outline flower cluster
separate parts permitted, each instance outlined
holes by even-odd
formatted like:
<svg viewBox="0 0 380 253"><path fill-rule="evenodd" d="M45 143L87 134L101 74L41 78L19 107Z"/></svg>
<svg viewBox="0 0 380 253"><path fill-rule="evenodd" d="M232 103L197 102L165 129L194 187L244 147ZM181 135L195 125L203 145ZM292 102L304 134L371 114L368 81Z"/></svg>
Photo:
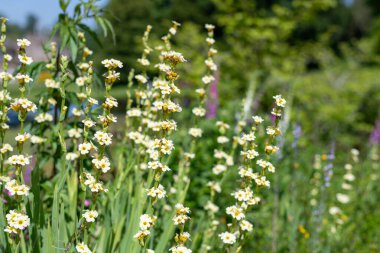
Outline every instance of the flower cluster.
<svg viewBox="0 0 380 253"><path fill-rule="evenodd" d="M285 99L282 98L281 95L274 96L275 102L275 106L272 113L276 118L273 126L266 127L267 140L264 147L265 159L256 159L260 156L259 149L259 145L255 143L256 138L255 134L259 126L263 123L263 119L258 116L253 116L253 125L250 132L243 134L237 141L242 147L241 155L242 159L242 164L239 169L239 174L241 178L240 188L231 194L235 200L235 204L226 208L226 214L232 218L233 224L229 224L229 230L218 235L227 247L232 247L232 245L245 239L245 233L252 231L253 226L246 218L246 214L250 208L260 202L260 197L256 195L261 188L270 188L270 182L266 176L266 172L275 173L275 168L271 162L269 162L270 156L275 153L279 149L274 144L275 137L281 133L278 127L279 118L282 114L282 109L286 103ZM256 191L255 195L252 189L255 185ZM255 168L252 168L255 164L257 172L253 172Z"/></svg>
<svg viewBox="0 0 380 253"><path fill-rule="evenodd" d="M28 197L30 188L24 184L23 175L24 166L29 165L31 157L23 152L24 150L24 144L31 139L31 134L27 132L24 132L24 124L28 113L36 111L36 105L25 97L25 92L27 84L33 81L27 73L26 66L32 63L32 58L26 55L26 48L31 45L30 41L26 39L17 39L18 51L18 57L20 64L19 73L15 76L19 84L20 97L14 99L10 106L11 109L17 112L20 123L20 128L18 133L15 138L17 149L17 154L10 155L6 161L3 154L14 150L9 144L3 143L4 139L2 138L1 172L9 173L9 169L13 167L15 172L16 178L7 180L5 187L10 197L13 197L18 204L18 210L11 210L7 215L7 226L5 231L9 233L20 233L30 224L30 220L23 210L23 197ZM7 76L7 78L3 78L3 95L4 101L0 106L6 106L7 102L10 98L6 90L6 84L7 80L12 80L11 76L7 74L2 74L3 77ZM3 126L1 131L4 131L7 119L6 115L2 115ZM8 166L6 171L3 171L5 161ZM6 113L7 109L2 108L2 113ZM12 58L10 57L6 57L6 62ZM8 68L5 65L5 70Z"/></svg>
<svg viewBox="0 0 380 253"><path fill-rule="evenodd" d="M144 214L140 216L140 220L139 225L140 229L134 236L134 238L138 240L142 245L146 237L150 235L150 231L149 230L154 224L157 218L156 216L145 214Z"/></svg>
<svg viewBox="0 0 380 253"><path fill-rule="evenodd" d="M15 196L13 195L22 196L27 196L29 193L29 187L23 184L18 184L16 180L14 179L9 181L8 181L5 186L5 188L9 193L10 196Z"/></svg>
<svg viewBox="0 0 380 253"><path fill-rule="evenodd" d="M353 167L352 163L348 163L344 165L345 173L343 176L343 182L341 185L341 192L338 192L335 196L339 206L332 206L328 209L330 214L333 218L333 222L331 224L331 233L337 233L337 227L345 223L348 219L347 215L345 215L344 210L344 206L350 203L351 199L349 195L353 188L352 184L356 178L353 172ZM357 164L359 161L359 151L356 149L351 149L351 157L353 164Z"/></svg>
<svg viewBox="0 0 380 253"><path fill-rule="evenodd" d="M84 242L81 242L77 244L76 247L75 247L78 253L92 253L92 252L89 248Z"/></svg>
<svg viewBox="0 0 380 253"><path fill-rule="evenodd" d="M185 253L191 253L192 251L185 246L186 242L188 241L190 237L189 233L184 231L184 229L186 222L190 220L190 217L187 215L191 212L189 208L184 206L183 204L177 203L175 206L175 215L173 219L174 224L179 227L179 233L176 233L175 238L176 245L171 248L170 249L171 252L176 253L184 252Z"/></svg>
<svg viewBox="0 0 380 253"><path fill-rule="evenodd" d="M163 37L166 47L165 49L160 48L160 63L155 66L159 69L159 76L152 79L152 86L153 90L149 90L147 84L149 79L146 74L145 69L142 74L134 76L138 83L138 87L135 92L137 107L133 108L131 107L127 108L127 114L126 121L127 127L138 126L126 135L131 140L136 144L141 144L138 152L138 156L143 156L139 159L147 159L147 162L140 165L140 168L148 168L153 174L153 180L147 183L146 192L150 205L147 209L147 213L140 216L140 229L133 237L138 240L141 245L145 245L147 236L149 236L154 225L156 218L154 214L157 201L166 197L167 192L161 182L163 174L170 170L166 162L165 157L169 156L175 148L173 142L169 137L171 132L176 130L176 122L170 119L172 113L180 112L182 109L179 104L173 101L172 95L179 92L178 87L174 84L179 75L175 71L176 66L185 61L181 53L171 50L170 45L170 38L175 34L179 24L175 22L167 35ZM144 36L145 49L140 61L144 67L147 66L147 57L151 50L147 43L147 37L151 28L149 26ZM152 133L150 136L145 133L148 131ZM145 221L147 226L141 225Z"/></svg>
<svg viewBox="0 0 380 253"><path fill-rule="evenodd" d="M16 234L27 228L30 224L30 220L28 216L24 214L14 210L10 210L8 214L6 216L7 223L7 227L3 230L8 233L12 233Z"/></svg>

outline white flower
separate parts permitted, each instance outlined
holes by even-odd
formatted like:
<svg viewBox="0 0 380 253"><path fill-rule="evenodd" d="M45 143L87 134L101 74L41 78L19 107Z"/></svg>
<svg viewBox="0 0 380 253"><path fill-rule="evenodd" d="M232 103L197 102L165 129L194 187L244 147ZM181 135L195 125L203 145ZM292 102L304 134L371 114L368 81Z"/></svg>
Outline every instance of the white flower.
<svg viewBox="0 0 380 253"><path fill-rule="evenodd" d="M66 160L72 161L78 158L80 156L78 154L71 152L70 152L66 154Z"/></svg>
<svg viewBox="0 0 380 253"><path fill-rule="evenodd" d="M157 197L159 199L161 199L165 197L166 196L166 192L164 188L160 183L158 186L159 187L152 187L152 188L147 190L147 195L154 198Z"/></svg>
<svg viewBox="0 0 380 253"><path fill-rule="evenodd" d="M70 138L76 138L76 139L80 138L83 131L82 129L78 128L77 129L73 128L68 130L68 134Z"/></svg>
<svg viewBox="0 0 380 253"><path fill-rule="evenodd" d="M253 116L252 119L253 117L253 121L257 124L259 124L263 122L264 121L262 117L258 116Z"/></svg>
<svg viewBox="0 0 380 253"><path fill-rule="evenodd" d="M148 230L152 225L153 227L154 222L156 218L155 216L151 216L147 214L144 214L140 216L140 220L139 225L141 230Z"/></svg>
<svg viewBox="0 0 380 253"><path fill-rule="evenodd" d="M341 213L341 212L340 208L334 206L329 209L329 213L332 215L335 215Z"/></svg>
<svg viewBox="0 0 380 253"><path fill-rule="evenodd" d="M17 136L15 138L16 142L21 143L23 143L30 139L31 135L29 133L26 133L22 134L17 134Z"/></svg>
<svg viewBox="0 0 380 253"><path fill-rule="evenodd" d="M81 122L85 125L85 127L89 128L93 127L96 123L90 119L86 119Z"/></svg>
<svg viewBox="0 0 380 253"><path fill-rule="evenodd" d="M135 78L137 80L141 83L144 84L148 81L146 77L143 75L136 75Z"/></svg>
<svg viewBox="0 0 380 253"><path fill-rule="evenodd" d="M215 29L215 26L211 24L205 24L205 28L208 30L212 30Z"/></svg>
<svg viewBox="0 0 380 253"><path fill-rule="evenodd" d="M186 61L182 54L178 52L172 51L164 51L162 52L161 53L161 57L165 60L167 60L173 63L174 64L185 62L187 62Z"/></svg>
<svg viewBox="0 0 380 253"><path fill-rule="evenodd" d="M24 166L29 164L30 162L29 157L27 157L23 155L14 155L12 156L7 159L7 163L10 164L15 165L19 165Z"/></svg>
<svg viewBox="0 0 380 253"><path fill-rule="evenodd" d="M53 120L53 116L51 114L47 113L42 113L38 114L35 118L35 120L39 123L48 122L52 122Z"/></svg>
<svg viewBox="0 0 380 253"><path fill-rule="evenodd" d="M241 155L245 158L251 160L257 157L260 154L257 151L253 150L248 150L246 151L241 151Z"/></svg>
<svg viewBox="0 0 380 253"><path fill-rule="evenodd" d="M81 117L80 116L84 115L84 112L81 110L77 108L74 108L72 111L73 115L77 117Z"/></svg>
<svg viewBox="0 0 380 253"><path fill-rule="evenodd" d="M357 149L351 149L351 154L354 156L358 156L360 153L361 152Z"/></svg>
<svg viewBox="0 0 380 253"><path fill-rule="evenodd" d="M355 176L351 173L348 173L344 175L344 179L351 182L355 180Z"/></svg>
<svg viewBox="0 0 380 253"><path fill-rule="evenodd" d="M98 216L98 212L95 210L85 210L85 211L82 215L83 218L85 218L86 222L94 222L95 220Z"/></svg>
<svg viewBox="0 0 380 253"><path fill-rule="evenodd" d="M4 59L5 60L9 62L14 58L9 54L5 54L3 57Z"/></svg>
<svg viewBox="0 0 380 253"><path fill-rule="evenodd" d="M29 83L33 81L33 80L29 75L18 73L15 77L19 82L20 83Z"/></svg>
<svg viewBox="0 0 380 253"><path fill-rule="evenodd" d="M76 246L76 249L78 253L92 253L92 252L84 242L80 242L82 243L78 243Z"/></svg>
<svg viewBox="0 0 380 253"><path fill-rule="evenodd" d="M228 244L234 244L236 241L236 235L228 232L224 232L224 233L219 234L219 237L222 239L223 243Z"/></svg>
<svg viewBox="0 0 380 253"><path fill-rule="evenodd" d="M162 154L166 154L167 155L172 153L170 152L174 149L174 145L172 140L169 140L165 138L161 138L163 139L155 139L153 142L153 147L157 148Z"/></svg>
<svg viewBox="0 0 380 253"><path fill-rule="evenodd" d="M107 108L111 109L118 106L118 103L116 99L112 97L107 97L106 100L103 105Z"/></svg>
<svg viewBox="0 0 380 253"><path fill-rule="evenodd" d="M163 72L167 72L171 70L170 66L166 64L160 63L161 64L156 64L155 67L159 69L159 70Z"/></svg>
<svg viewBox="0 0 380 253"><path fill-rule="evenodd" d="M137 60L141 65L145 66L149 66L150 64L149 60L145 58L141 58Z"/></svg>
<svg viewBox="0 0 380 253"><path fill-rule="evenodd" d="M281 95L277 95L272 97L275 99L275 102L278 107L285 107L286 103L286 100L284 98L283 99Z"/></svg>
<svg viewBox="0 0 380 253"><path fill-rule="evenodd" d="M240 228L244 231L248 231L248 232L252 231L253 227L253 225L249 222L245 220L242 220L240 223Z"/></svg>
<svg viewBox="0 0 380 253"><path fill-rule="evenodd" d="M27 196L29 193L29 187L23 184L17 184L17 182L14 178L13 180L8 181L5 186L5 189L9 191L10 196L18 195L16 196Z"/></svg>
<svg viewBox="0 0 380 253"><path fill-rule="evenodd" d="M20 111L33 112L37 110L37 106L32 102L27 99L23 98L19 98L17 99L16 99L12 102L11 107L14 111L18 112Z"/></svg>
<svg viewBox="0 0 380 253"><path fill-rule="evenodd" d="M175 35L177 31L177 29L173 27L172 26L169 30L169 34L170 33L173 35Z"/></svg>
<svg viewBox="0 0 380 253"><path fill-rule="evenodd" d="M232 196L234 196L234 198L241 202L244 201L248 201L253 197L253 193L251 189L247 188L243 189L245 190L241 189L233 193L232 192Z"/></svg>
<svg viewBox="0 0 380 253"><path fill-rule="evenodd" d="M100 170L104 173L108 172L111 169L110 166L111 165L109 159L105 156L104 155L102 159L94 158L92 161L92 162L96 169Z"/></svg>
<svg viewBox="0 0 380 253"><path fill-rule="evenodd" d="M45 81L45 85L47 88L58 89L60 88L60 83L55 81L56 80L50 79L46 79Z"/></svg>
<svg viewBox="0 0 380 253"><path fill-rule="evenodd" d="M89 99L88 97L88 103L91 105L97 105L98 104L98 100L95 99L90 97Z"/></svg>
<svg viewBox="0 0 380 253"><path fill-rule="evenodd" d="M3 231L10 233L17 233L19 229L20 230L23 230L29 226L30 224L30 220L28 216L18 212L14 210L10 210L8 214L6 216L7 222L7 226L5 230Z"/></svg>
<svg viewBox="0 0 380 253"><path fill-rule="evenodd" d="M169 251L171 251L173 253L192 253L192 250L187 248L184 246L175 246L169 249Z"/></svg>
<svg viewBox="0 0 380 253"><path fill-rule="evenodd" d="M122 62L118 60L112 59L106 59L101 62L106 68L111 69L122 68L123 66Z"/></svg>
<svg viewBox="0 0 380 253"><path fill-rule="evenodd" d="M164 101L158 100L153 103L155 111L156 110L161 110L167 112L173 113L174 112L181 112L182 110L181 106L180 105L173 102L169 99Z"/></svg>
<svg viewBox="0 0 380 253"><path fill-rule="evenodd" d="M93 146L91 143L86 142L86 143L79 144L78 149L81 154L84 155L89 153Z"/></svg>
<svg viewBox="0 0 380 253"><path fill-rule="evenodd" d="M216 71L217 70L217 66L211 58L210 58L206 60L205 59L205 63L208 68L213 71Z"/></svg>
<svg viewBox="0 0 380 253"><path fill-rule="evenodd" d="M101 145L107 145L105 146L111 145L112 141L112 134L101 131L97 131L94 135L94 139Z"/></svg>
<svg viewBox="0 0 380 253"><path fill-rule="evenodd" d="M187 214L191 213L190 212L190 209L182 204L180 203L175 204L176 214L174 218L173 219L174 224L177 225L182 225L186 223L186 221L190 220L190 218Z"/></svg>
<svg viewBox="0 0 380 253"><path fill-rule="evenodd" d="M221 192L221 187L219 183L214 181L211 181L207 183L207 186L210 187L211 190L219 193Z"/></svg>
<svg viewBox="0 0 380 253"><path fill-rule="evenodd" d="M209 75L202 77L202 81L204 84L208 84L215 80L215 78L213 76Z"/></svg>
<svg viewBox="0 0 380 253"><path fill-rule="evenodd" d="M258 176L256 173L254 179L256 184L259 186L264 186L268 188L270 187L270 181L267 180L265 176Z"/></svg>
<svg viewBox="0 0 380 253"><path fill-rule="evenodd" d="M206 38L206 42L210 45L213 45L215 42L216 41L212 38Z"/></svg>
<svg viewBox="0 0 380 253"><path fill-rule="evenodd" d="M212 169L213 173L216 175L218 175L227 170L227 167L226 166L221 164L219 164L215 165Z"/></svg>
<svg viewBox="0 0 380 253"><path fill-rule="evenodd" d="M113 70L110 70L112 71L108 71L106 74L102 75L104 76L106 81L108 84L112 84L116 81L120 79L120 73L117 72Z"/></svg>
<svg viewBox="0 0 380 253"><path fill-rule="evenodd" d="M210 201L209 200L205 206L205 210L209 210L210 212L215 213L219 211L219 207Z"/></svg>
<svg viewBox="0 0 380 253"><path fill-rule="evenodd" d="M150 231L146 230L140 230L142 231L138 231L134 236L134 238L140 241L145 239L149 234L150 236Z"/></svg>
<svg viewBox="0 0 380 253"><path fill-rule="evenodd" d="M245 218L245 215L242 208L238 206L234 205L226 208L226 212L229 216L230 215L237 220L240 220Z"/></svg>
<svg viewBox="0 0 380 253"><path fill-rule="evenodd" d="M19 46L21 48L25 48L31 45L31 42L28 40L24 38L25 39L17 39L17 46Z"/></svg>
<svg viewBox="0 0 380 253"><path fill-rule="evenodd" d="M352 188L352 185L345 183L342 184L342 189L347 190L352 190L353 186Z"/></svg>
<svg viewBox="0 0 380 253"><path fill-rule="evenodd" d="M345 194L337 193L336 196L337 199L340 203L345 204L346 204L350 202L350 198L349 196Z"/></svg>
<svg viewBox="0 0 380 253"><path fill-rule="evenodd" d="M267 134L273 136L271 135L275 135L276 132L274 128L270 127L267 127L266 132Z"/></svg>
<svg viewBox="0 0 380 253"><path fill-rule="evenodd" d="M75 82L79 87L84 86L86 81L87 81L87 77L80 77L76 78Z"/></svg>
<svg viewBox="0 0 380 253"><path fill-rule="evenodd" d="M177 225L182 225L186 223L186 221L190 219L190 217L184 214L178 214L180 215L176 215L173 219L174 224Z"/></svg>
<svg viewBox="0 0 380 253"><path fill-rule="evenodd" d="M0 150L1 153L3 154L8 152L12 152L13 150L12 146L10 144L6 143L4 143Z"/></svg>
<svg viewBox="0 0 380 253"><path fill-rule="evenodd" d="M89 173L86 173L85 171L84 175L86 178L84 182L85 185L89 186L89 187L91 191L96 193L101 192L108 192L108 189L104 188L102 182L97 182L95 178ZM82 176L81 177L82 179Z"/></svg>
<svg viewBox="0 0 380 253"><path fill-rule="evenodd" d="M344 168L348 171L351 171L353 167L351 164L345 164Z"/></svg>
<svg viewBox="0 0 380 253"><path fill-rule="evenodd" d="M206 90L202 88L198 88L200 89L196 89L195 92L201 97L205 96L206 92Z"/></svg>
<svg viewBox="0 0 380 253"><path fill-rule="evenodd" d="M251 132L247 134L243 134L241 138L241 140L248 142L253 142L256 138L253 132Z"/></svg>
<svg viewBox="0 0 380 253"><path fill-rule="evenodd" d="M265 148L265 152L269 154L273 154L277 152L279 149L277 146L271 145L266 145Z"/></svg>
<svg viewBox="0 0 380 253"><path fill-rule="evenodd" d="M205 116L206 112L206 110L204 108L200 107L194 107L192 111L194 115L201 117Z"/></svg>
<svg viewBox="0 0 380 253"><path fill-rule="evenodd" d="M18 55L18 58L20 62L26 65L28 65L32 63L33 61L32 57L29 57L25 55Z"/></svg>
<svg viewBox="0 0 380 253"><path fill-rule="evenodd" d="M217 143L222 144L228 143L229 141L228 137L224 136L219 136L217 139Z"/></svg>
<svg viewBox="0 0 380 253"><path fill-rule="evenodd" d="M31 139L31 143L36 144L40 144L46 142L46 139L35 135L32 135L30 141Z"/></svg>
<svg viewBox="0 0 380 253"><path fill-rule="evenodd" d="M0 79L8 81L13 80L14 78L12 75L12 74L5 72L0 72Z"/></svg>
<svg viewBox="0 0 380 253"><path fill-rule="evenodd" d="M198 128L190 128L188 133L193 137L195 138L203 136L202 135L202 129Z"/></svg>
<svg viewBox="0 0 380 253"><path fill-rule="evenodd" d="M127 111L127 116L130 117L140 117L142 114L140 109L136 108L133 108Z"/></svg>
<svg viewBox="0 0 380 253"><path fill-rule="evenodd" d="M89 69L90 65L87 63L84 62L80 63L77 65L79 69L81 69L82 71L86 71Z"/></svg>
<svg viewBox="0 0 380 253"><path fill-rule="evenodd" d="M274 173L275 171L275 167L269 162L261 159L259 160L255 163L261 167L261 168L266 169L270 172Z"/></svg>

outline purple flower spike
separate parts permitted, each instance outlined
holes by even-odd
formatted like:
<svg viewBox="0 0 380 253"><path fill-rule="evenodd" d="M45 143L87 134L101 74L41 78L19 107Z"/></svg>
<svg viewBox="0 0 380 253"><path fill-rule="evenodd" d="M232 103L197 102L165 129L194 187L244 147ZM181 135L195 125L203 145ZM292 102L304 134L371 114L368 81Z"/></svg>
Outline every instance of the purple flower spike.
<svg viewBox="0 0 380 253"><path fill-rule="evenodd" d="M380 144L380 120L378 120L370 136L370 142L373 144Z"/></svg>

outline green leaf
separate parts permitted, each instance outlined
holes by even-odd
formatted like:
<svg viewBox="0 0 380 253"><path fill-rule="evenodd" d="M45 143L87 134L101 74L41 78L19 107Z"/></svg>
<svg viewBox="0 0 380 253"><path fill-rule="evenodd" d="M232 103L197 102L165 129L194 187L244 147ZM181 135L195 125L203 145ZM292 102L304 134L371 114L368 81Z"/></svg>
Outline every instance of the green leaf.
<svg viewBox="0 0 380 253"><path fill-rule="evenodd" d="M5 251L5 245L7 244L7 240L6 235L2 230L0 233L0 250L1 252ZM4 217L5 219L5 214L3 209L4 205L2 203L0 206L0 228L4 228L6 227L6 223Z"/></svg>
<svg viewBox="0 0 380 253"><path fill-rule="evenodd" d="M71 52L72 61L75 62L76 62L77 55L78 53L78 47L76 41L72 38L71 38L69 43L69 47Z"/></svg>
<svg viewBox="0 0 380 253"><path fill-rule="evenodd" d="M94 39L97 44L101 47L102 47L102 44L98 37L98 36L91 28L86 25L82 23L78 24L78 25L84 32L88 33L89 36Z"/></svg>
<svg viewBox="0 0 380 253"><path fill-rule="evenodd" d="M49 39L50 42L53 38L54 38L56 34L59 30L61 25L62 24L58 23L54 25L51 32Z"/></svg>
<svg viewBox="0 0 380 253"><path fill-rule="evenodd" d="M69 30L68 27L64 26L63 25L60 31L61 42L60 51L61 53L64 50L69 41L71 35Z"/></svg>
<svg viewBox="0 0 380 253"><path fill-rule="evenodd" d="M103 19L104 18L99 17L95 17L95 19L96 23L100 25L103 31L104 37L107 37L107 27Z"/></svg>
<svg viewBox="0 0 380 253"><path fill-rule="evenodd" d="M54 250L53 252L59 252L59 248L60 242L59 240L60 236L59 225L59 194L58 186L56 186L54 192L53 202L52 217L52 228L53 242L52 246Z"/></svg>
<svg viewBox="0 0 380 253"><path fill-rule="evenodd" d="M108 19L104 19L104 21L108 28L111 32L112 37L114 45L116 42L116 35L112 24Z"/></svg>

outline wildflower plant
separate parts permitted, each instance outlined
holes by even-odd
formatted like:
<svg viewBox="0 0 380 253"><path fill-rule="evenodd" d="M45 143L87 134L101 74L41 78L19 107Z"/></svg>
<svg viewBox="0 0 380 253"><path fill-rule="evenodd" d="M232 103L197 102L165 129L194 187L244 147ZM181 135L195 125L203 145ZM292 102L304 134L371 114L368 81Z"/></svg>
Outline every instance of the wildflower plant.
<svg viewBox="0 0 380 253"><path fill-rule="evenodd" d="M3 150L1 158L2 174L7 176L0 177L5 186L5 190L8 196L7 201L10 205L7 206L8 211L4 210L6 213L6 226L4 230L8 235L11 242L11 248L16 251L19 246L20 242L25 243L25 232L30 225L30 218L27 212L28 196L31 188L25 184L23 175L26 167L30 166L32 157L24 151L24 145L31 139L31 134L25 131L25 123L27 115L32 112L36 111L37 107L34 103L26 98L25 93L27 86L34 80L27 74L27 66L32 63L32 58L26 55L26 49L31 43L26 38L17 40L19 65L18 72L15 78L19 84L20 97L14 99L9 105L11 109L17 113L20 124L19 131L15 138L15 150L8 144L4 144L4 138L7 122L7 100L10 99L7 90L7 82L13 79L11 75L4 72L2 74L3 89L2 94L4 98L2 105L2 121L2 148ZM2 17L2 52L6 54L6 49L4 45L6 28L5 24L6 20ZM3 68L6 72L8 61L12 59L4 54ZM14 151L6 160L3 154Z"/></svg>
<svg viewBox="0 0 380 253"><path fill-rule="evenodd" d="M101 42L84 20L93 18L105 35L113 31L110 22L102 16L103 10L94 1L81 1L69 12L70 0L60 0L62 12L49 40L43 47L47 61L34 62L29 53L31 42L27 39L7 41L7 19L1 18L0 46L2 51L0 105L0 188L1 192L0 219L0 252L115 252L172 253L211 252L241 253L259 249L270 238L278 250L302 251L312 247L317 252L322 241L334 246L331 250L339 249L340 235L350 234L345 229L354 218L351 205L362 208L355 200L355 189L366 177L371 178L371 185L362 189L376 191L378 154L371 154L372 175L360 174L358 168L363 160L356 149L351 152L351 161L345 165L343 178L333 177L333 160L335 156L335 142L329 154L316 156L313 170L301 163L303 151L298 133L292 146L286 147L286 128L280 128L280 122L287 124L289 111L284 115L287 103L282 95L277 95L263 105L271 108L270 115L246 117L250 110L253 95L248 95L242 106L225 113L221 107L215 120L207 117L210 86L219 83L217 75L223 75L223 55L219 55L215 46L214 25L206 24L203 45L207 50L203 65L204 73L198 76L198 84L190 88L195 95L190 102L182 98L186 83L181 80L183 73L181 67L193 62L178 42L181 24L173 21L160 41L154 41L153 27L148 25L142 36L142 50L136 69L130 69L117 59L94 59L90 41ZM272 232L274 222L280 229L287 226L285 235L270 235L265 225L269 223L272 216ZM17 43L17 55L12 57L5 43ZM17 114L18 126L10 127L8 116L12 113ZM281 187L291 181L287 189L297 189L297 194L289 193ZM276 242L283 238L296 241L285 245ZM9 64L13 61L19 64L11 74ZM19 89L10 95L11 84ZM36 89L37 96L31 96L30 89ZM298 150L288 157L289 148ZM311 180L309 185L300 180Z"/></svg>
<svg viewBox="0 0 380 253"><path fill-rule="evenodd" d="M279 121L286 103L286 100L281 95L273 96L275 101L275 105L271 113L275 117L274 124L266 128L267 139L263 148L263 159L259 159L260 154L257 150L261 147L255 141L255 133L263 122L262 118L257 116L253 117L253 123L251 131L242 135L240 144L242 148L240 153L242 164L239 168L239 174L241 179L239 188L231 194L235 200L235 204L226 208L226 214L232 218L232 223L227 224L227 231L220 233L219 236L224 244L224 248L226 252L240 252L244 241L248 232L252 231L253 227L252 223L247 220L247 213L253 206L258 204L261 200L259 192L270 187L270 182L267 177L267 173L275 173L275 168L270 161L270 157L278 151L278 147L275 144L275 138L281 133L278 127ZM254 172L251 166L255 166L257 172Z"/></svg>

